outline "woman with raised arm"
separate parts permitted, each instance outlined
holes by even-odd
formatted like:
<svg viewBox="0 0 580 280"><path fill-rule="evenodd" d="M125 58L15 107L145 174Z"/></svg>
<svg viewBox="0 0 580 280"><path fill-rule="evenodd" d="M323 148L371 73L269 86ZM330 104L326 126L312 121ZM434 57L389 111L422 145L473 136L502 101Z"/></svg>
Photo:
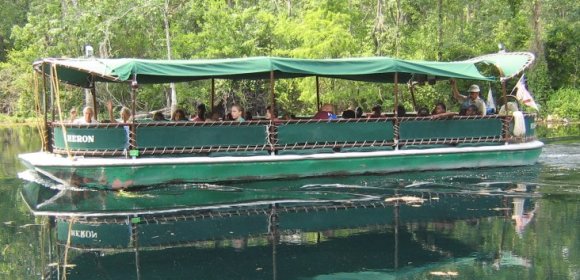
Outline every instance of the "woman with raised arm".
<svg viewBox="0 0 580 280"><path fill-rule="evenodd" d="M117 120L114 118L113 111L112 107L113 107L112 101L109 100L107 103L107 107L109 115L110 121L112 123L116 123L120 122L124 123L128 123L132 120L131 117L131 112L128 108L123 106L121 109L120 114L121 119Z"/></svg>

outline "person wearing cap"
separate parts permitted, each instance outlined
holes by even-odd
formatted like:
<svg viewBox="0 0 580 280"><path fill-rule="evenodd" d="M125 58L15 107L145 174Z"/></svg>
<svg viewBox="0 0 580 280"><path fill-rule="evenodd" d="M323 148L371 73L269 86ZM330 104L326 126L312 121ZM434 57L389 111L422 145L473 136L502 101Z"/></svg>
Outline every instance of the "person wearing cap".
<svg viewBox="0 0 580 280"><path fill-rule="evenodd" d="M485 103L479 96L480 90L479 86L474 84L470 86L468 90L470 96L461 95L458 90L455 80L451 79L450 82L452 89L454 98L463 104L460 108L465 109L471 105L477 106L479 116L480 115L486 115L487 110Z"/></svg>

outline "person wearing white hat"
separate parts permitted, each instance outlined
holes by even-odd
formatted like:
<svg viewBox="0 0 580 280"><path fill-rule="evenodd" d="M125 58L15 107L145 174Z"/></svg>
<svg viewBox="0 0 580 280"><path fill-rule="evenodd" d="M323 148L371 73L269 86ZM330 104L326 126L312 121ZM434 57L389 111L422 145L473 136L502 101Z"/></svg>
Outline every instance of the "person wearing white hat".
<svg viewBox="0 0 580 280"><path fill-rule="evenodd" d="M461 95L457 88L456 82L453 78L450 81L452 88L454 98L462 104L461 108L463 109L468 107L471 105L475 105L478 109L478 115L486 115L486 111L487 111L485 103L479 96L480 90L479 86L474 84L470 86L468 90L470 96Z"/></svg>

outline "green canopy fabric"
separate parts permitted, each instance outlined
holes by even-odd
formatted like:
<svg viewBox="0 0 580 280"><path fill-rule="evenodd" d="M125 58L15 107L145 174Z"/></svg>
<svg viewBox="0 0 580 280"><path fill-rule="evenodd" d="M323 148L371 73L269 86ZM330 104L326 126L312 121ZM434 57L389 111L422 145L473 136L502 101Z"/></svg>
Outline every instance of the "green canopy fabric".
<svg viewBox="0 0 580 280"><path fill-rule="evenodd" d="M486 55L478 57L468 60L468 62L481 63L491 64L496 66L501 72L500 80L506 80L514 77L519 74L533 63L535 57L532 53L524 52L516 52L512 53L499 53Z"/></svg>
<svg viewBox="0 0 580 280"><path fill-rule="evenodd" d="M459 62L440 62L405 60L386 57L350 58L338 59L302 59L271 57L258 57L223 59L167 60L135 59L100 59L96 58L84 59L70 59L48 58L36 62L32 65L37 71L49 75L52 69L56 69L56 74L61 81L83 87L90 87L93 82L128 82L134 79L140 84L181 82L214 78L219 79L269 79L272 71L276 79L316 76L381 83L393 83L398 72L398 82L405 82L417 75L424 75L439 79L453 78L492 81L499 77L486 77L478 71L476 64L482 62L498 66L503 74L501 78L516 74L531 63L528 55L520 55L496 54Z"/></svg>

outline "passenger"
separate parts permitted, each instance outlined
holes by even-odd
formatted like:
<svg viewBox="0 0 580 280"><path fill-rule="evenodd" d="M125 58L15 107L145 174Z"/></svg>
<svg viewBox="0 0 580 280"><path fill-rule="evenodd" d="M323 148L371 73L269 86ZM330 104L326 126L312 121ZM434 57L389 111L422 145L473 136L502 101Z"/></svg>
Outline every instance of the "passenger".
<svg viewBox="0 0 580 280"><path fill-rule="evenodd" d="M406 116L406 110L402 104L398 105L397 108L396 113L398 117L402 117Z"/></svg>
<svg viewBox="0 0 580 280"><path fill-rule="evenodd" d="M362 118L363 116L363 109L361 107L357 107L355 110L355 114L356 112L355 117L358 118Z"/></svg>
<svg viewBox="0 0 580 280"><path fill-rule="evenodd" d="M254 119L253 118L251 111L246 111L245 114L245 119L246 121L250 121Z"/></svg>
<svg viewBox="0 0 580 280"><path fill-rule="evenodd" d="M186 118L186 113L181 109L177 109L173 114L171 120L172 121L188 121L187 116Z"/></svg>
<svg viewBox="0 0 580 280"><path fill-rule="evenodd" d="M367 118L380 118L382 116L381 107L380 105L375 105L372 109L372 114L368 115Z"/></svg>
<svg viewBox="0 0 580 280"><path fill-rule="evenodd" d="M277 119L277 115L275 111L276 110L273 110L271 106L267 106L266 109L265 118L268 120L279 120Z"/></svg>
<svg viewBox="0 0 580 280"><path fill-rule="evenodd" d="M504 100L506 100L502 98L502 101L504 101L505 104L501 106L499 111L498 115L505 116L510 116L514 114L512 113L519 111L518 106L516 102L507 102L507 104Z"/></svg>
<svg viewBox="0 0 580 280"><path fill-rule="evenodd" d="M470 86L468 91L469 93L469 97L459 94L455 80L451 79L450 83L452 87L453 95L455 99L462 103L462 109L467 109L467 107L471 105L476 105L477 109L479 115L485 115L487 111L485 103L479 96L480 91L479 86L474 84Z"/></svg>
<svg viewBox="0 0 580 280"><path fill-rule="evenodd" d="M424 117L429 116L429 113L427 108L425 107L420 107L417 111L417 116L420 117Z"/></svg>
<svg viewBox="0 0 580 280"><path fill-rule="evenodd" d="M313 119L336 119L337 117L334 113L334 107L330 104L324 104L320 109L313 117Z"/></svg>
<svg viewBox="0 0 580 280"><path fill-rule="evenodd" d="M356 116L356 112L350 108L342 112L342 118L344 119L355 118Z"/></svg>
<svg viewBox="0 0 580 280"><path fill-rule="evenodd" d="M77 112L76 108L72 108L71 110L70 108L69 114L69 118L68 122L70 123L74 123L74 122L77 118Z"/></svg>
<svg viewBox="0 0 580 280"><path fill-rule="evenodd" d="M85 124L98 123L94 118L94 109L91 107L88 106L83 109L83 118L76 119L73 123L76 124Z"/></svg>
<svg viewBox="0 0 580 280"><path fill-rule="evenodd" d="M127 123L131 121L131 114L130 110L126 107L122 106L120 113L121 118L119 121L114 118L113 113L113 106L112 101L109 100L107 103L107 107L109 115L110 121L112 123L122 122L123 123Z"/></svg>
<svg viewBox="0 0 580 280"><path fill-rule="evenodd" d="M436 104L436 105L432 112L432 119L437 119L450 117L456 115L456 113L452 112L447 112L446 110L446 106L444 103L440 102Z"/></svg>
<svg viewBox="0 0 580 280"><path fill-rule="evenodd" d="M210 116L209 120L206 121L210 122L216 122L221 120L220 115L217 111L213 111Z"/></svg>
<svg viewBox="0 0 580 280"><path fill-rule="evenodd" d="M110 121L112 123L128 123L132 121L131 114L130 110L126 107L122 106L120 113L121 118L119 121L114 118L113 111L113 106L112 101L109 100L106 105L106 106L108 110ZM124 149L129 149L130 145L130 129L128 125L124 125L123 127L125 131L126 135L125 145Z"/></svg>
<svg viewBox="0 0 580 280"><path fill-rule="evenodd" d="M158 112L155 112L153 117L153 121L167 121L164 116L162 112L160 111L156 111Z"/></svg>
<svg viewBox="0 0 580 280"><path fill-rule="evenodd" d="M478 108L474 105L469 105L465 111L465 116L474 116L481 115L481 114L478 110Z"/></svg>
<svg viewBox="0 0 580 280"><path fill-rule="evenodd" d="M230 110L231 118L232 121L243 122L246 120L242 117L243 111L242 107L239 105L235 104L233 105L232 105Z"/></svg>
<svg viewBox="0 0 580 280"><path fill-rule="evenodd" d="M191 121L198 122L202 122L206 121L206 108L205 104L201 103L196 106L197 112L197 114L196 115L192 117Z"/></svg>
<svg viewBox="0 0 580 280"><path fill-rule="evenodd" d="M284 112L286 113L281 114L281 118L279 119L288 120L292 120L297 119L296 115L292 113L288 112Z"/></svg>

